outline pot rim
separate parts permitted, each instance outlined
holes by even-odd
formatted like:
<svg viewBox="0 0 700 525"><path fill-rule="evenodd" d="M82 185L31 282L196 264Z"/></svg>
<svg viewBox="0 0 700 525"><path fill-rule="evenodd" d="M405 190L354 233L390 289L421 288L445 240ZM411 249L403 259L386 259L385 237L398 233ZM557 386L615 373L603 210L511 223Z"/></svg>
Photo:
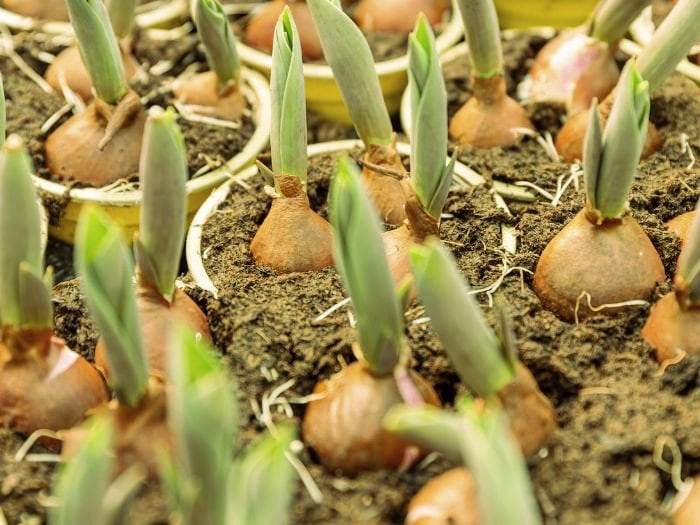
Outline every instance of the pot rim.
<svg viewBox="0 0 700 525"><path fill-rule="evenodd" d="M463 37L462 21L457 10L456 2L452 0L451 17L444 30L436 39L436 47L439 54L448 50ZM272 63L272 56L245 44L238 37L237 47L241 60L251 66L266 72L271 71ZM379 77L386 77L408 69L408 53L404 55L393 59L376 62L375 67ZM329 80L335 79L330 66L325 64L305 64L303 66L304 77L308 79Z"/></svg>
<svg viewBox="0 0 700 525"><path fill-rule="evenodd" d="M0 23L10 28L27 31L39 28L48 33L59 34L72 34L73 32L70 22L48 21L26 16L15 13L0 6ZM137 25L143 28L147 28L157 26L182 16L183 12L186 8L186 3L182 0L175 0L166 3L159 7L139 13L135 16Z"/></svg>
<svg viewBox="0 0 700 525"><path fill-rule="evenodd" d="M250 166L232 177L213 192L202 205L195 215L188 231L185 250L187 263L189 271L197 285L217 297L218 291L209 276L205 268L202 253L202 235L203 227L209 217L225 199L228 195L232 184L249 179L258 174L258 166ZM307 156L311 157L333 152L350 150L356 147L364 147L364 143L358 139L350 139L312 144L307 147ZM468 185L475 186L485 183L484 179L477 175L469 168L460 162L455 163L455 178L452 185ZM410 145L403 142L397 142L396 147L401 155L410 155Z"/></svg>
<svg viewBox="0 0 700 525"><path fill-rule="evenodd" d="M220 167L201 176L188 180L186 184L186 191L188 195L200 192L208 187L213 187L243 168L254 159L259 152L263 150L269 139L271 129L272 111L269 85L267 81L259 72L246 68L241 68L241 77L251 89L254 95L253 106L253 117L256 127L253 134L242 150ZM68 186L32 174L35 185L38 190L57 198L62 198L68 192L72 201L95 203L99 205L121 206L125 207L138 205L142 199L141 190L133 190L121 192L107 192L99 188L76 188L70 190Z"/></svg>

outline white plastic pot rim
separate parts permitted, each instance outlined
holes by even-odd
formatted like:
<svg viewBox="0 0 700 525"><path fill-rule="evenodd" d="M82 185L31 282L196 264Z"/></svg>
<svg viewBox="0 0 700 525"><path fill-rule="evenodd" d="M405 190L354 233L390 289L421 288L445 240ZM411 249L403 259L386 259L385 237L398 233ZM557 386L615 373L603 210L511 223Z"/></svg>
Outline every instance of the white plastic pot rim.
<svg viewBox="0 0 700 525"><path fill-rule="evenodd" d="M186 246L186 257L189 270L198 286L217 297L218 291L205 269L202 251L202 234L203 228L208 218L228 196L231 186L238 181L243 181L259 174L256 166L251 166L236 175L213 192L203 204L195 215L187 235ZM308 146L307 152L308 158L324 154L350 150L358 147L363 149L364 145L361 140L342 140L315 144ZM482 184L483 180L464 164L457 162L455 166L455 181L471 181L473 185ZM401 155L410 155L410 145L406 143L397 143L397 149Z"/></svg>
<svg viewBox="0 0 700 525"><path fill-rule="evenodd" d="M269 85L267 81L260 73L246 68L241 68L241 77L251 89L254 96L253 120L256 125L254 133L243 149L223 165L213 171L189 180L186 185L187 194L196 193L207 187L214 187L252 162L258 153L263 150L269 139L271 124L271 103ZM120 192L107 192L99 188L80 188L70 189L65 185L45 179L35 175L33 179L39 190L57 198L63 198L69 191L71 200L105 205L129 207L138 205L142 198L140 190L136 190Z"/></svg>
<svg viewBox="0 0 700 525"><path fill-rule="evenodd" d="M449 49L462 38L463 34L462 22L455 3L453 0L452 15L444 30L436 39L436 46L438 53L442 53ZM250 64L263 71L270 71L272 66L272 56L266 52L260 51L243 43L239 40L237 44L239 54L243 62ZM376 63L375 67L379 77L387 76L408 69L408 55L400 57ZM324 79L330 79L334 78L333 72L330 66L322 64L304 64L303 69L305 78Z"/></svg>

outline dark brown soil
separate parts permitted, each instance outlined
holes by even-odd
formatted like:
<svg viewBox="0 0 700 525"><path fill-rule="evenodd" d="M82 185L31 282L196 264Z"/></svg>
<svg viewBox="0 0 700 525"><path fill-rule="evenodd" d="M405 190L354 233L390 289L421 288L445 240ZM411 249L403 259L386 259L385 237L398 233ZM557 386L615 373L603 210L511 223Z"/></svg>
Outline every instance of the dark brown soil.
<svg viewBox="0 0 700 525"><path fill-rule="evenodd" d="M496 208L486 188L453 191L446 206L441 233L475 290L491 285L502 275L504 257L510 267L525 268L507 275L494 297L507 303L515 323L521 357L557 408L560 427L548 447L528 462L545 523L573 524L668 524L666 498L673 493L669 475L655 466L652 455L659 436L672 436L684 454L683 477L700 473L700 412L700 359L691 356L660 373L650 348L639 336L649 308L643 307L609 317L592 318L578 325L566 324L544 310L530 288L530 275L544 246L581 207L584 194L570 186L556 208L543 198L532 204L509 202L512 218ZM252 408L263 396L290 379L295 383L282 395L293 404L293 421L298 422L304 407L293 399L310 393L317 378L326 377L353 359L350 347L354 337L345 306L317 324L313 319L345 297L335 271L277 276L253 264L247 247L269 206L259 178L249 180L250 190L236 186L204 230L206 263L220 291L217 300L195 287L190 290L208 314L216 343L237 380L241 394L243 445L264 429ZM652 119L666 140L662 151L642 163L630 199L631 209L661 254L670 281L678 254L678 241L663 228L663 221L692 209L699 196L700 168L686 169L691 157L681 149L681 133L685 133L696 156L700 151L700 89L680 77L673 77L653 99ZM373 524L402 524L407 503L425 481L452 466L442 458L402 474L383 472L364 474L355 479L333 476L322 469L308 450L300 455L325 497L321 505L314 504L299 482L293 510L294 523ZM466 150L461 157L488 179L531 181L554 194L558 177L570 174L569 166L551 162L532 139L515 146L481 152ZM9 458L22 441L16 435L0 430L0 479L13 479L0 487L0 504L12 523L19 523L21 515L43 517L41 493L47 494L52 468L44 464L11 463ZM428 324L413 323L425 314L415 306L406 314L414 368L435 385L442 402L448 405L463 389ZM57 290L56 330L76 349L90 358L95 335L85 318L74 283ZM313 207L323 214L332 160L327 157L310 171L309 192ZM502 222L517 227L521 238L517 255L506 257L500 247ZM544 105L533 112L540 131L558 129L561 111ZM133 523L152 523L165 518L154 502ZM453 74L447 85L465 100L465 87ZM478 296L489 320L493 320L486 293ZM657 288L656 299L671 288L668 280ZM274 421L288 420L280 409ZM512 75L518 80L523 67Z"/></svg>
<svg viewBox="0 0 700 525"><path fill-rule="evenodd" d="M0 56L0 72L3 76L7 103L7 133L18 133L26 139L38 173L42 177L52 179L45 165L44 144L46 137L41 131L43 124L54 114L62 108L65 102L60 95L45 92L31 80L6 56ZM171 91L157 89L190 66L199 63L201 71L206 67L203 55L198 51L196 35L188 35L175 41L157 41L148 39L144 33L136 41L134 53L146 71L161 61L172 61L173 67L163 75L148 75L131 83L132 87L143 97L148 97L148 106L155 105L166 107L173 104L174 97ZM190 176L206 165L220 165L243 149L254 132L254 123L247 113L242 117L239 130L193 122L180 118L178 122L185 140ZM63 49L48 36L40 33L21 33L14 36L16 51L32 69L42 76L47 65L37 58L42 51L57 54ZM43 196L51 219L56 222L66 200L57 201L47 196ZM68 119L66 114L52 129Z"/></svg>

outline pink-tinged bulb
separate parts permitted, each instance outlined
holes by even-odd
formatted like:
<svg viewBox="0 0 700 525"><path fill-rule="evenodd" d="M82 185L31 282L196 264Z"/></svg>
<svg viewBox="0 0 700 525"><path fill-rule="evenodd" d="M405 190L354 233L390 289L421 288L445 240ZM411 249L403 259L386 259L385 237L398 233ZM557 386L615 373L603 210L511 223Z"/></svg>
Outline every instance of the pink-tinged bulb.
<svg viewBox="0 0 700 525"><path fill-rule="evenodd" d="M601 101L615 86L619 77L619 70L613 58L613 49L607 44L589 36L579 30L571 30L562 33L547 44L538 54L521 89L524 97L532 102L541 101L560 102L565 104L570 114L575 114L588 108L594 97Z"/></svg>

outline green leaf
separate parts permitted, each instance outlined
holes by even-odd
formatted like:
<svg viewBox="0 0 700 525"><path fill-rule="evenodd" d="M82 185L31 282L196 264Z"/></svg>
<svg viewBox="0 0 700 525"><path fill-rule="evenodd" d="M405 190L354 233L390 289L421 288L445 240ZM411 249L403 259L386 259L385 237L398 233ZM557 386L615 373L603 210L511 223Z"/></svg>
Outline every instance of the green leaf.
<svg viewBox="0 0 700 525"><path fill-rule="evenodd" d="M602 147L596 183L595 196L596 207L604 218L613 218L621 216L625 211L628 197L636 172L647 134L650 105L648 83L642 79L634 65L633 61L629 61L624 68L617 86L614 102L602 138Z"/></svg>
<svg viewBox="0 0 700 525"><path fill-rule="evenodd" d="M687 54L691 48L700 38L700 0L679 0L666 18L654 33L651 39L639 55L637 61L638 73L649 82L649 92L660 88L666 78L673 72L677 65Z"/></svg>
<svg viewBox="0 0 700 525"><path fill-rule="evenodd" d="M378 375L388 374L393 370L405 345L403 315L385 255L380 223L376 213L361 185L359 171L355 164L346 157L341 157L339 161L331 188L329 202L331 223L334 229L334 255L335 263L344 285L351 298L357 321L358 338L363 355L370 370Z"/></svg>
<svg viewBox="0 0 700 525"><path fill-rule="evenodd" d="M29 264L23 261L19 266L19 273L18 277L20 304L20 316L22 320L22 326L26 326L34 328L51 328L53 325L53 312L51 298L51 292L42 278L41 274L35 274Z"/></svg>
<svg viewBox="0 0 700 525"><path fill-rule="evenodd" d="M6 101L4 89L4 81L2 76L0 73L0 148L4 147L6 136Z"/></svg>
<svg viewBox="0 0 700 525"><path fill-rule="evenodd" d="M121 230L99 208L86 206L81 213L76 230L75 265L81 277L88 309L104 342L111 376L111 386L120 402L132 406L138 405L146 390L148 377L148 366L138 316L133 283L133 263Z"/></svg>
<svg viewBox="0 0 700 525"><path fill-rule="evenodd" d="M22 304L32 298L23 298L20 283L20 265L24 263L25 271L40 276L43 272L43 263L41 233L41 216L36 192L31 177L33 166L23 141L18 135L12 135L7 140L0 153L0 231L0 302L0 318L3 324L21 327L24 323Z"/></svg>
<svg viewBox="0 0 700 525"><path fill-rule="evenodd" d="M129 89L126 78L120 50L105 7L102 0L66 0L72 25L75 33L83 62L90 76L98 98L109 104L115 104L125 96Z"/></svg>
<svg viewBox="0 0 700 525"><path fill-rule="evenodd" d="M188 330L179 327L173 342L173 350L170 354L169 372L172 388L168 396L168 411L169 425L175 441L177 476L188 480L193 485L187 497L181 500L181 515L192 516L192 524L203 523L224 525L228 498L227 482L232 456L232 447L238 421L238 409L232 383L225 368L209 346L198 340L196 336Z"/></svg>
<svg viewBox="0 0 700 525"><path fill-rule="evenodd" d="M240 69L240 61L236 47L236 40L226 15L218 0L195 0L194 19L198 34L205 48L208 63L211 70L215 72L221 86L237 82Z"/></svg>
<svg viewBox="0 0 700 525"><path fill-rule="evenodd" d="M229 480L232 491L229 504L226 524L247 525L286 525L289 521L289 509L294 490L294 470L287 456L290 452L290 445L294 438L294 432L290 427L280 426L274 436L269 434L248 449L243 457L237 458L230 471Z"/></svg>
<svg viewBox="0 0 700 525"><path fill-rule="evenodd" d="M691 304L700 305L700 202L699 200L695 210L695 217L690 229L685 246L680 256L678 264L678 273L685 281L689 287Z"/></svg>
<svg viewBox="0 0 700 525"><path fill-rule="evenodd" d="M584 141L583 164L584 181L588 203L594 208L597 208L596 189L597 191L599 173L603 148L603 130L599 113L597 99L594 99L589 112L590 117Z"/></svg>
<svg viewBox="0 0 700 525"><path fill-rule="evenodd" d="M651 0L602 0L598 5L594 14L592 25L591 36L596 39L607 43L612 47L616 46L619 41L625 36L631 23L637 18L644 8L650 4Z"/></svg>
<svg viewBox="0 0 700 525"><path fill-rule="evenodd" d="M273 115L271 137L270 141L271 147L273 172L278 175L294 175L302 181L302 186L306 188L307 170L307 136L305 90L301 49L298 33L289 8L286 6L275 28L272 57L271 83Z"/></svg>
<svg viewBox="0 0 700 525"><path fill-rule="evenodd" d="M344 13L338 3L327 0L307 0L324 52L325 57L332 70L349 114L359 135L366 146L391 144L393 140L393 127L383 97L372 54L363 34L353 20Z"/></svg>
<svg viewBox="0 0 700 525"><path fill-rule="evenodd" d="M498 18L493 0L457 0L458 8L462 18L470 53L474 77L486 79L503 73L503 62L501 42Z"/></svg>
<svg viewBox="0 0 700 525"><path fill-rule="evenodd" d="M143 199L140 215L139 237L135 245L139 268L157 288L166 300L171 301L175 287L175 281L179 271L182 250L185 238L187 206L186 187L188 172L184 141L179 128L175 121L175 114L172 110L164 111L157 107L151 109L145 128L140 163L140 177Z"/></svg>
<svg viewBox="0 0 700 525"><path fill-rule="evenodd" d="M97 416L89 419L85 425L87 434L76 454L60 468L54 487L54 494L61 504L50 508L48 525L105 524L102 506L104 496L108 489L113 467L113 437L114 431L111 419L105 416Z"/></svg>
<svg viewBox="0 0 700 525"><path fill-rule="evenodd" d="M109 18L115 34L117 38L122 39L130 36L134 23L137 0L105 0Z"/></svg>
<svg viewBox="0 0 700 525"><path fill-rule="evenodd" d="M516 376L514 364L507 359L499 341L484 319L480 308L470 293L468 286L458 269L453 258L437 239L430 239L422 246L413 246L410 255L414 277L419 296L444 347L450 360L463 382L482 397L492 397Z"/></svg>
<svg viewBox="0 0 700 525"><path fill-rule="evenodd" d="M413 187L422 204L434 218L439 219L451 184L454 161L446 165L448 139L447 98L438 55L435 46L435 38L425 17L420 14L415 30L409 37L409 81L413 122L411 146L411 178Z"/></svg>

